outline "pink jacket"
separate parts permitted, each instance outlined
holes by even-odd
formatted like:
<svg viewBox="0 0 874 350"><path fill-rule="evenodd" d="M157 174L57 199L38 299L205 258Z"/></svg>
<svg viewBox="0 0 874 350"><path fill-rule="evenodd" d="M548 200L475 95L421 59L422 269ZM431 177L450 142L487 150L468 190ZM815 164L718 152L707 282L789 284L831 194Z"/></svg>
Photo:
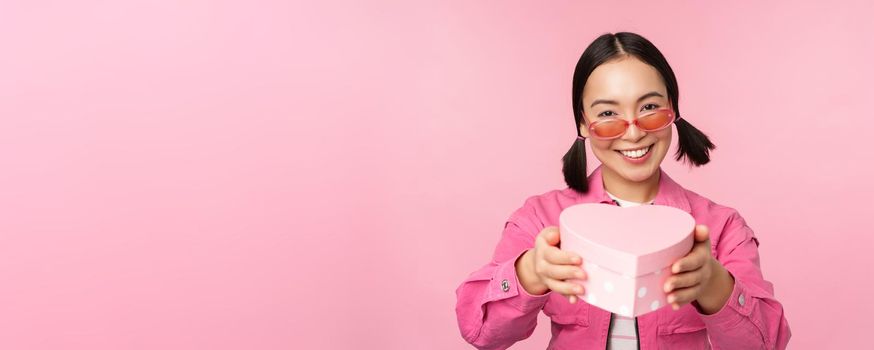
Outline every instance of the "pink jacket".
<svg viewBox="0 0 874 350"><path fill-rule="evenodd" d="M516 342L531 336L540 310L550 317L552 337L547 349L602 349L606 347L611 313L581 301L571 305L565 296L551 291L539 296L530 295L519 284L515 268L515 260L533 245L535 236L546 226L558 226L558 216L562 209L574 204L591 202L614 204L604 190L599 166L588 178L590 191L582 195L567 187L527 198L523 206L510 215L490 263L470 274L456 290L456 313L462 337L478 349L506 349ZM653 204L676 207L690 213L698 224L706 224L710 230L713 255L736 279L732 294L722 309L711 316L702 314L690 303L675 311L668 306L638 317L640 349L784 349L792 335L781 304L775 297L772 283L764 279L759 265L758 240L751 229L735 209L717 204L704 197L683 188L661 170L659 189Z"/></svg>

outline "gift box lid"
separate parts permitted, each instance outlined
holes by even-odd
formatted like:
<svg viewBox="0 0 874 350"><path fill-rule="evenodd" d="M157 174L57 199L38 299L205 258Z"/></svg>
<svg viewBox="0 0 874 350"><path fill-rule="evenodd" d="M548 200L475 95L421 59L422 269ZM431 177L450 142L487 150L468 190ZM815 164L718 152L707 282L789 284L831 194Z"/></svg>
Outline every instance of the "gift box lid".
<svg viewBox="0 0 874 350"><path fill-rule="evenodd" d="M641 276L667 267L675 261L689 253L694 242L694 235L695 220L689 213L673 207L658 205L643 205L631 207L622 207L600 203L583 203L567 207L559 214L560 232L560 248L579 254L583 259L584 263L589 262L629 277Z"/></svg>

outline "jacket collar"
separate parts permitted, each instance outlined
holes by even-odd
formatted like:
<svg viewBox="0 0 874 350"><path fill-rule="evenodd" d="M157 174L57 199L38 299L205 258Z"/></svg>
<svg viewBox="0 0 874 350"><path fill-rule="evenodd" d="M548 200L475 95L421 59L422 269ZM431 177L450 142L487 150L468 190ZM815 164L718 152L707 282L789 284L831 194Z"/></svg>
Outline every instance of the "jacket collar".
<svg viewBox="0 0 874 350"><path fill-rule="evenodd" d="M691 214L691 206L686 194L686 190L677 183L671 178L659 166L659 188L653 204L669 206L677 208ZM602 176L602 165L600 165L592 171L587 180L589 189L587 193L577 193L581 202L593 202L613 204L613 200L607 194L604 188Z"/></svg>

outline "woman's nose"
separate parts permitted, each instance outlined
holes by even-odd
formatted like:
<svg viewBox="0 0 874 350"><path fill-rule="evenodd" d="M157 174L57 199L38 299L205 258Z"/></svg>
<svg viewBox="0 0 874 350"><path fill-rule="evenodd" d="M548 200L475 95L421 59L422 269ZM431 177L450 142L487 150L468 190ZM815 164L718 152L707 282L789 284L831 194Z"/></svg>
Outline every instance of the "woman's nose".
<svg viewBox="0 0 874 350"><path fill-rule="evenodd" d="M636 123L631 122L622 138L627 141L631 143L635 143L646 135L646 132L637 127Z"/></svg>

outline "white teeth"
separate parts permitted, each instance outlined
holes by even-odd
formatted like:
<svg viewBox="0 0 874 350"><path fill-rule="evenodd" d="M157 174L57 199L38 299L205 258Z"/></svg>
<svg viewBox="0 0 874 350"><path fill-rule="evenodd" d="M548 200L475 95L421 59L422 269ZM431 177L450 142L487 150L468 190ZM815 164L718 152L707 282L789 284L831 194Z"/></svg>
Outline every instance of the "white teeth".
<svg viewBox="0 0 874 350"><path fill-rule="evenodd" d="M619 151L625 156L631 158L639 158L645 155L651 148L651 146L647 147L648 148L638 150L630 151Z"/></svg>

